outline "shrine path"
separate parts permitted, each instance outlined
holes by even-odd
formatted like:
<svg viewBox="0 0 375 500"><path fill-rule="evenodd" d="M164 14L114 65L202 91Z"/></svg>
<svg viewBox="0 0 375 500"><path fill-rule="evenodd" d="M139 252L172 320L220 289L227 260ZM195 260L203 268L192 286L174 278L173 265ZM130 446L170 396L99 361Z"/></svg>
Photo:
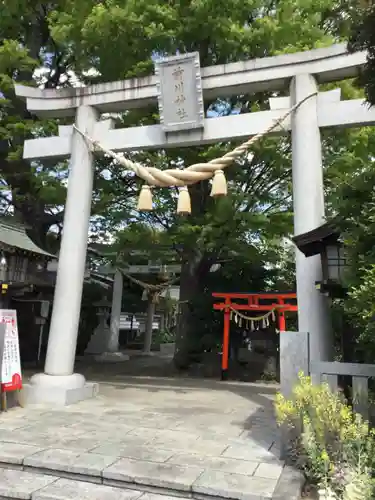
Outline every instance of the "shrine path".
<svg viewBox="0 0 375 500"><path fill-rule="evenodd" d="M107 382L102 374L99 397L66 407L51 409L38 405L12 409L0 415L0 466L4 468L15 467L34 474L49 474L59 478L84 481L134 490L136 484L141 491L190 496L203 495L244 500L271 498L283 469L283 463L279 462L278 432L274 417L273 400L277 387L271 384L225 383L213 380L150 378L146 377L116 376ZM1 473L12 473L0 469L0 497L7 497L6 491L2 491Z"/></svg>

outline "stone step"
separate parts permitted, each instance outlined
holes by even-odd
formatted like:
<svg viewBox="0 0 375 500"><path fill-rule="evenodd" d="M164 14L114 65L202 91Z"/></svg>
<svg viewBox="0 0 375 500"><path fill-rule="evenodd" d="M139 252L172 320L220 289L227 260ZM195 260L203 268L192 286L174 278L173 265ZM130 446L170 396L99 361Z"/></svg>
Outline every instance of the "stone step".
<svg viewBox="0 0 375 500"><path fill-rule="evenodd" d="M82 483L86 485L114 487L117 491L122 490L131 492L138 491L158 494L163 496L216 499L220 498L236 500L263 500L272 499L277 481L270 480L233 473L224 473L213 470L204 471L194 467L165 467L165 464L159 464L135 460L121 459L111 468L95 474L87 468L63 466L51 463L44 466L23 466L6 463L0 463L0 498L8 497L2 493L2 474L5 470L9 476L22 478L24 474L26 484L34 478L37 484L52 483L58 479L68 480L74 483ZM19 480L10 482L14 487L18 487ZM11 498L22 498L17 496L7 495ZM63 498L51 496L51 500ZM159 475L153 471L159 469ZM37 496L41 499L48 498Z"/></svg>
<svg viewBox="0 0 375 500"><path fill-rule="evenodd" d="M204 500L205 497L217 500L218 496L210 497L203 494L198 494L193 491L185 492L174 490L170 491L165 489L146 489L140 485L134 485L126 487L124 483L115 485L105 484L61 477L57 474L47 474L19 468L6 468L3 463L0 469L0 499L5 500L139 500L187 500L193 498ZM244 490L240 498L244 499L263 500L269 498L273 500L300 500L304 481L302 475L293 469L286 467L278 482L277 486L270 497L262 496ZM232 499L231 492L227 491L224 498Z"/></svg>
<svg viewBox="0 0 375 500"><path fill-rule="evenodd" d="M52 448L42 449L32 445L2 442L0 448L0 466L11 468L69 479L124 488L134 488L167 494L224 498L236 500L257 500L271 499L283 469L283 464L275 459L273 455L261 449L257 451L264 453L264 459L273 460L269 463L234 459L229 456L212 457L200 457L196 455L177 455L172 462L165 462L171 454L159 448L142 449L144 457L138 459L115 455L114 445L109 444L98 449L96 453L65 449Z"/></svg>
<svg viewBox="0 0 375 500"><path fill-rule="evenodd" d="M194 498L198 500L217 500L221 498L235 500L300 500L300 495L304 482L302 475L290 467L285 467L275 486L272 481L268 480L270 484L267 491L264 479L238 474L222 473L212 470L201 473L199 480L187 487L189 479L182 486L165 480L165 471L161 470L161 476L159 482L153 477L146 477L147 469L141 478L131 481L129 476L123 481L123 473L111 474L112 479L97 475L91 475L64 471L61 467L54 470L47 467L36 467L13 464L0 463L0 499L34 500L170 500ZM138 467L144 466L145 462L138 461ZM175 471L169 471L171 479ZM189 472L185 466L187 477L189 477Z"/></svg>
<svg viewBox="0 0 375 500"><path fill-rule="evenodd" d="M59 478L96 486L106 486L118 488L117 490L146 492L170 496L243 500L264 500L278 498L276 494L285 470L282 463L273 458L273 461L260 463L246 460L237 460L226 456L216 457L199 457L192 461L193 455L181 455L171 463L165 461L163 450L153 449L153 455L144 459L137 459L73 450L52 448L44 449L31 445L2 442L0 448L0 471L7 468L8 474L25 473L27 478L35 477L37 481L55 481ZM113 444L100 451L104 453L112 450ZM288 490L287 500L292 500L291 490ZM0 488L0 498L6 497ZM296 492L300 486L300 482L297 482Z"/></svg>
<svg viewBox="0 0 375 500"><path fill-rule="evenodd" d="M150 493L134 489L122 489L105 485L63 478L51 475L13 469L0 468L0 498L4 500L103 500L176 500L175 497Z"/></svg>

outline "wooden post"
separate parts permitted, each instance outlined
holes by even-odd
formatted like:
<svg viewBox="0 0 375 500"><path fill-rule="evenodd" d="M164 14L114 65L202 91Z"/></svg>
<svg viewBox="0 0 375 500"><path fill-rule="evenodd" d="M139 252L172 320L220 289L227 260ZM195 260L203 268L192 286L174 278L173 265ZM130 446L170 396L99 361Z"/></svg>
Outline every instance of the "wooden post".
<svg viewBox="0 0 375 500"><path fill-rule="evenodd" d="M279 312L279 331L282 332L286 331L286 324L285 313L282 311L283 312Z"/></svg>
<svg viewBox="0 0 375 500"><path fill-rule="evenodd" d="M230 322L230 311L229 306L224 309L224 321L223 338L222 361L221 379L226 380L228 376L228 370L229 348Z"/></svg>
<svg viewBox="0 0 375 500"><path fill-rule="evenodd" d="M282 332L286 331L286 323L285 314L284 310L280 310L279 313L279 321L278 319L279 327L279 331ZM283 299L279 299L278 302L279 305L284 305L284 301Z"/></svg>

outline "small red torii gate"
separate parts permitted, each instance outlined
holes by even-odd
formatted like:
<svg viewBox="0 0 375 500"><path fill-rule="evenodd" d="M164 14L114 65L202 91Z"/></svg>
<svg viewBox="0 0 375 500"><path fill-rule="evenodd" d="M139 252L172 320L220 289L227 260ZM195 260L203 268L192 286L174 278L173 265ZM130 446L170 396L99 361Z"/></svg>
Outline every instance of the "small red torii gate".
<svg viewBox="0 0 375 500"><path fill-rule="evenodd" d="M296 293L213 293L212 297L225 300L213 304L214 310L224 311L223 343L222 354L222 380L227 378L229 354L229 346L230 326L231 314L235 311L252 311L257 312L268 311L277 313L278 328L280 332L286 331L286 325L285 312L291 311L296 313L298 310ZM232 300L242 301L242 303L236 302L232 302Z"/></svg>

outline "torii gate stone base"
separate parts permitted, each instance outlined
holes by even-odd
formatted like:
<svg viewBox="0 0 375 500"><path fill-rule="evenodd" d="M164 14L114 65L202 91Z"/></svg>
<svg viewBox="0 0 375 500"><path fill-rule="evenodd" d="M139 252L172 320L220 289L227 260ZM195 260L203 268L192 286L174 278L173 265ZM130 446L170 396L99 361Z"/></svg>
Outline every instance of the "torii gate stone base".
<svg viewBox="0 0 375 500"><path fill-rule="evenodd" d="M199 145L249 137L265 130L273 120L281 117L291 105L317 91L317 84L355 77L366 62L366 53L347 54L345 45L336 45L329 48L204 68L200 68L198 54L171 58L157 65L158 72L155 76L73 89L43 90L16 85L16 95L27 99L27 109L40 117L75 117L75 126L108 148L118 152ZM83 376L73 373L78 329L93 184L92 151L82 136L70 126L61 126L58 137L25 140L24 158L30 160L59 160L70 157L70 169L64 223L48 347L44 373L36 375L31 379L27 400L55 404L70 403L95 394L95 385L87 384ZM305 101L276 132L280 134L292 130L294 227L295 235L317 228L324 220L324 203L320 127L348 127L375 124L375 109L367 109L362 100L340 101L340 90L319 93ZM296 262L299 331L310 333L310 356L313 361L330 360L332 344L326 299L315 288L315 282L321 280L320 257L305 258L297 249ZM285 90L289 85L291 97L270 99L270 110L242 115L205 119L203 113L203 99L265 91ZM113 120L100 120L101 113L122 111L155 103L158 99L162 124L124 129L113 129ZM175 92L175 102L171 97Z"/></svg>

